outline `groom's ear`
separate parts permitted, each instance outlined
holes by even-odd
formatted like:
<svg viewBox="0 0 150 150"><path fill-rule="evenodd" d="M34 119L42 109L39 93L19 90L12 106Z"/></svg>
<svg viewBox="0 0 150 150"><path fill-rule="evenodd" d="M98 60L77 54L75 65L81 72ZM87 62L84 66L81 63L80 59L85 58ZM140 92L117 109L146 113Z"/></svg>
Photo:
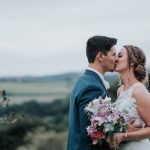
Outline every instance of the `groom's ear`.
<svg viewBox="0 0 150 150"><path fill-rule="evenodd" d="M98 60L102 61L103 59L103 55L105 55L101 52L98 52L97 56L95 56L99 59Z"/></svg>

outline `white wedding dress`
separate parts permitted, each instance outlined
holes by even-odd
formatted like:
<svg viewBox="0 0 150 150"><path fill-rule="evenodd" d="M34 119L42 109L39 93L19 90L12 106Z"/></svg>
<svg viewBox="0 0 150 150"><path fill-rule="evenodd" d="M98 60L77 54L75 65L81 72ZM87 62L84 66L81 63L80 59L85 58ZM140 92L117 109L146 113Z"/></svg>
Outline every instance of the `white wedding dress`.
<svg viewBox="0 0 150 150"><path fill-rule="evenodd" d="M126 113L131 117L134 118L135 122L135 124L142 125L144 128L145 124L144 122L141 118L136 108L136 99L132 97L132 93L135 87L140 86L145 86L141 83L136 83L128 89L127 90L123 90L123 85L121 88L120 93L117 99L116 103L118 106L120 111L122 111ZM119 145L119 150L150 150L150 143L149 139L142 139L144 140L132 141L128 141Z"/></svg>

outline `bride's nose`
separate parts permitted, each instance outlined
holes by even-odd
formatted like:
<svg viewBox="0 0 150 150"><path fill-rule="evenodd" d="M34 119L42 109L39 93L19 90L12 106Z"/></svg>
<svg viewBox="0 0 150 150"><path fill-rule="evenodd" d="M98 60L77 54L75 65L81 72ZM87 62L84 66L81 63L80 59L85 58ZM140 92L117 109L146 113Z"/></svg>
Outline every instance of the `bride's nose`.
<svg viewBox="0 0 150 150"><path fill-rule="evenodd" d="M118 56L116 54L115 58L115 62L118 62Z"/></svg>
<svg viewBox="0 0 150 150"><path fill-rule="evenodd" d="M118 57L116 55L115 60L115 65L117 65L118 61Z"/></svg>

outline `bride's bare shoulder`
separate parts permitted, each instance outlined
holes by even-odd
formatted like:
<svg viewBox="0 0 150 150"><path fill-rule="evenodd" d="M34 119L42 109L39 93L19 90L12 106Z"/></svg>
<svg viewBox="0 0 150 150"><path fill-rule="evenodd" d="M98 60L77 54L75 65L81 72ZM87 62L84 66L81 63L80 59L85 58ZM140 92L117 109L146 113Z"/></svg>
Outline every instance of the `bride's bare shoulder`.
<svg viewBox="0 0 150 150"><path fill-rule="evenodd" d="M148 90L147 91L146 87L142 86L139 86L135 88L133 92L133 94L136 100L136 103L138 111L143 121L145 122L146 126L150 126L150 118L148 114L150 114L150 108L149 110L150 106L150 94Z"/></svg>
<svg viewBox="0 0 150 150"><path fill-rule="evenodd" d="M138 102L142 101L143 103L144 100L148 100L150 103L150 93L149 92L144 85L142 86L136 86L134 89L132 94L135 99L136 97L136 100L140 101Z"/></svg>

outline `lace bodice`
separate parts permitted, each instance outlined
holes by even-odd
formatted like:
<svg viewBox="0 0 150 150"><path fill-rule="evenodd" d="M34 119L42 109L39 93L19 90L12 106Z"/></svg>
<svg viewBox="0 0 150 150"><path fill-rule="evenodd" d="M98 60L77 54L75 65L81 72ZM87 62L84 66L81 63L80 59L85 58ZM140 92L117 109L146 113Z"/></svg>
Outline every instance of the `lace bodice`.
<svg viewBox="0 0 150 150"><path fill-rule="evenodd" d="M125 87L122 86L118 97L116 103L120 111L125 113L128 116L130 116L130 120L131 122L134 121L134 124L140 125L144 127L145 125L144 121L141 118L137 110L137 108L136 99L132 97L132 95L134 88L138 86L143 86L143 87L145 86L141 83L135 83L135 84L126 90L122 89Z"/></svg>

